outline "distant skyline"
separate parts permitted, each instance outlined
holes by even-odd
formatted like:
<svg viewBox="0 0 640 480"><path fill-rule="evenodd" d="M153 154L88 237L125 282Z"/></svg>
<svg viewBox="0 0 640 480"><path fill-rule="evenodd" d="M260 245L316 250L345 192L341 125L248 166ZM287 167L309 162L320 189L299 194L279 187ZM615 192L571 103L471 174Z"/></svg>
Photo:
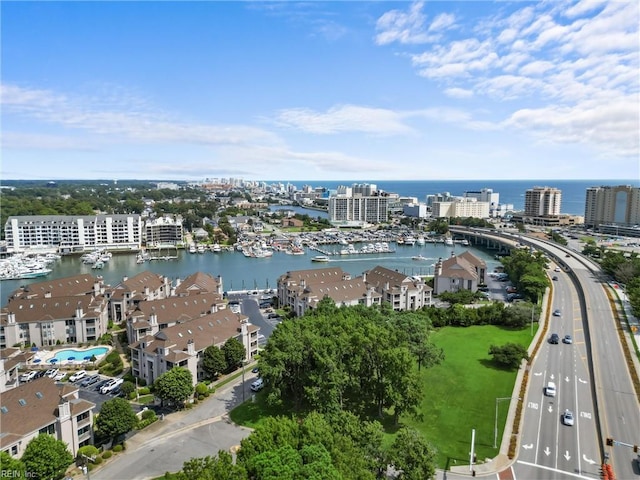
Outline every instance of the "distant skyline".
<svg viewBox="0 0 640 480"><path fill-rule="evenodd" d="M1 2L1 180L122 179L197 180L216 177L252 179L285 178L291 181L525 179L640 179L640 9L637 0L548 1L528 2L443 1L437 2L293 1L103 2Z"/></svg>

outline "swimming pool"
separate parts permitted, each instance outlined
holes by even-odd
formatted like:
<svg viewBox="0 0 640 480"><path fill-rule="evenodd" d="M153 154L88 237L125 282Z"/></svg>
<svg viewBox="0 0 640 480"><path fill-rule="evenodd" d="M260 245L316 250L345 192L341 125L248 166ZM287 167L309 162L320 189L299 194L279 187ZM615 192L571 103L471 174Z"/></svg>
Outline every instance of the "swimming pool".
<svg viewBox="0 0 640 480"><path fill-rule="evenodd" d="M98 357L105 354L110 349L107 347L95 347L87 349L82 350L74 349L66 349L58 351L55 355L49 362L52 363L65 361L70 360L74 360L78 361L89 360L93 356Z"/></svg>

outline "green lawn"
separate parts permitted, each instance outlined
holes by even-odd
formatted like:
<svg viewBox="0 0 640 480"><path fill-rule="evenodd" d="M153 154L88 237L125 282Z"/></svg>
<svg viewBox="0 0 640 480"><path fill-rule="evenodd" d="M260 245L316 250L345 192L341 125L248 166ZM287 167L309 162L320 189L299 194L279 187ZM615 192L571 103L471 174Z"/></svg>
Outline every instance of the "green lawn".
<svg viewBox="0 0 640 480"><path fill-rule="evenodd" d="M445 361L440 365L421 372L424 396L420 409L423 419L402 418L402 422L419 430L438 450L438 464L442 469L460 463L468 463L472 430L475 429L475 448L478 460L496 456L497 449L493 449L496 397L511 397L517 372L497 368L491 363L488 351L491 344L519 343L526 346L530 343L531 337L529 328L515 331L492 326L475 326L466 328L443 328L433 334L432 341L445 351ZM500 441L508 408L508 401L499 402L498 433L498 446Z"/></svg>
<svg viewBox="0 0 640 480"><path fill-rule="evenodd" d="M437 463L440 468L447 468L458 464L468 464L472 429L476 429L475 446L478 460L495 457L497 450L493 448L496 398L511 397L517 372L504 370L494 366L488 353L491 344L502 345L506 343L519 343L528 347L531 340L530 329L510 330L493 326L477 326L468 328L448 327L439 330L432 335L433 342L445 351L445 361L440 365L420 372L423 383L424 397L420 407L422 418L418 420L408 417L401 419L401 424L413 426L424 434L425 438L438 449ZM263 417L274 415L288 415L284 409L268 408L263 395L257 394L255 403L248 401L231 411L230 416L235 423L255 428ZM498 445L501 439L508 408L508 400L499 403L498 432ZM383 423L387 433L384 440L385 445L391 444L397 430L389 416Z"/></svg>

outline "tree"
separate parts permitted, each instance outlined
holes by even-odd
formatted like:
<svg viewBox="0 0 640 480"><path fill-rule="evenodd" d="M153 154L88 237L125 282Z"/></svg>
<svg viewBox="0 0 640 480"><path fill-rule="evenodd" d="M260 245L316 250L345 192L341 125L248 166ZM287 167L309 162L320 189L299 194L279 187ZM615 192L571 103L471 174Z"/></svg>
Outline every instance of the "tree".
<svg viewBox="0 0 640 480"><path fill-rule="evenodd" d="M175 367L159 376L154 385L154 389L155 395L163 401L167 401L171 405L181 405L194 391L192 376L191 372L187 369L180 367Z"/></svg>
<svg viewBox="0 0 640 480"><path fill-rule="evenodd" d="M47 479L58 478L63 476L66 470L73 461L73 455L68 451L65 443L47 434L40 434L29 442L21 459L26 471L32 476L38 478Z"/></svg>
<svg viewBox="0 0 640 480"><path fill-rule="evenodd" d="M489 354L493 356L493 361L504 367L511 369L517 369L523 359L530 359L526 348L521 345L513 343L508 343L501 346L490 345Z"/></svg>
<svg viewBox="0 0 640 480"><path fill-rule="evenodd" d="M22 479L26 478L25 473L26 469L24 463L20 460L14 458L5 451L0 451L0 478L11 478Z"/></svg>
<svg viewBox="0 0 640 480"><path fill-rule="evenodd" d="M244 359L246 355L246 351L242 343L235 338L229 338L225 343L222 348L225 358L228 369L232 371L241 366Z"/></svg>
<svg viewBox="0 0 640 480"><path fill-rule="evenodd" d="M96 426L102 435L113 440L133 429L137 422L136 415L128 401L122 398L114 398L103 403L96 421Z"/></svg>
<svg viewBox="0 0 640 480"><path fill-rule="evenodd" d="M427 443L423 436L416 430L412 428L406 427L400 430L388 453L389 459L389 463L399 470L401 474L396 478L411 480L416 480L429 479L435 477L435 449Z"/></svg>
<svg viewBox="0 0 640 480"><path fill-rule="evenodd" d="M178 475L178 480L243 480L248 479L246 471L242 465L234 464L232 456L224 450L219 450L217 457L193 458L183 464L183 469Z"/></svg>
<svg viewBox="0 0 640 480"><path fill-rule="evenodd" d="M203 357L203 361L202 365L209 378L214 379L221 373L227 370L227 364L224 352L219 348L213 345L211 345L204 350Z"/></svg>

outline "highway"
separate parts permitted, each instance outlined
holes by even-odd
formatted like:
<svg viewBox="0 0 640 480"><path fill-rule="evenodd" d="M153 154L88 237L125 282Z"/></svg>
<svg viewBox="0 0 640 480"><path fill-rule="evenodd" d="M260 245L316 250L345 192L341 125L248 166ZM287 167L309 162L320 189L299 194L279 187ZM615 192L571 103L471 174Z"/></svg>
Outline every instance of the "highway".
<svg viewBox="0 0 640 480"><path fill-rule="evenodd" d="M640 478L640 466L631 445L640 445L640 406L617 330L617 321L607 295L611 289L596 265L566 247L532 237L484 231L482 233L514 245L519 242L545 252L561 266L563 271L559 273L549 272L558 276L558 281L554 281L550 312L559 307L562 313L560 317L549 316L549 325L544 342L532 364L517 459L513 469L516 478L535 479L600 478L600 464L606 461L612 465L615 478L622 480ZM551 344L546 341L553 331L561 337L570 333L574 339L573 345ZM543 387L553 376L558 390L557 397L545 397ZM575 422L571 428L562 424L561 415L565 408L574 412ZM616 444L610 447L605 444L605 438L612 438ZM455 233L464 234L466 229L458 229Z"/></svg>

